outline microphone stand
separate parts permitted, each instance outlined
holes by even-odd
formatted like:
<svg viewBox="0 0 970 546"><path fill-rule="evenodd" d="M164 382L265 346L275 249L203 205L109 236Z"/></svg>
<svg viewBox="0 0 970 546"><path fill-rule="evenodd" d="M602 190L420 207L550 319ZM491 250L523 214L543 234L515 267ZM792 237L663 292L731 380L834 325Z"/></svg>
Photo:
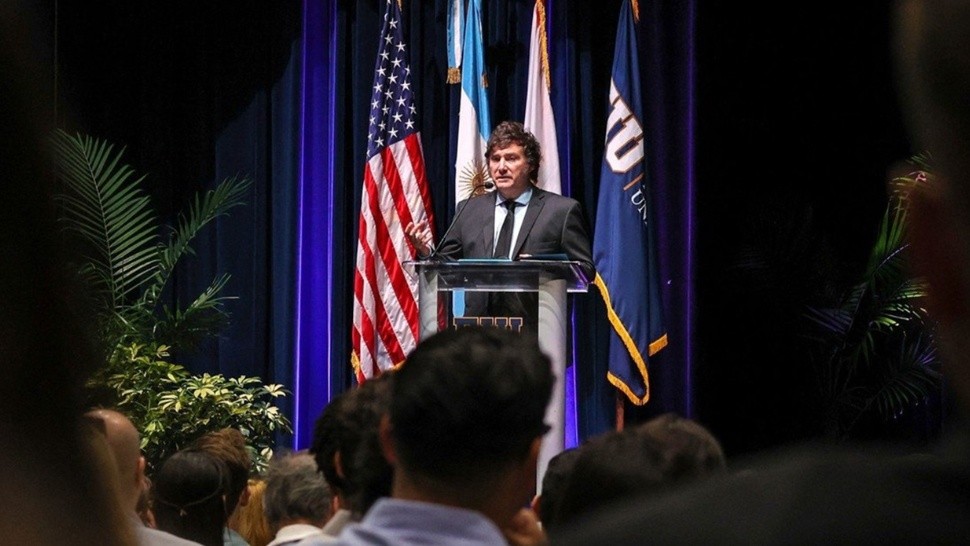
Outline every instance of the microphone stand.
<svg viewBox="0 0 970 546"><path fill-rule="evenodd" d="M463 201L451 223L440 240L438 244L434 247L430 253L425 259L430 261L431 260L440 259L438 255L442 246L451 232L473 196L470 196ZM487 190L492 190L496 185L490 181L484 181L483 187Z"/></svg>

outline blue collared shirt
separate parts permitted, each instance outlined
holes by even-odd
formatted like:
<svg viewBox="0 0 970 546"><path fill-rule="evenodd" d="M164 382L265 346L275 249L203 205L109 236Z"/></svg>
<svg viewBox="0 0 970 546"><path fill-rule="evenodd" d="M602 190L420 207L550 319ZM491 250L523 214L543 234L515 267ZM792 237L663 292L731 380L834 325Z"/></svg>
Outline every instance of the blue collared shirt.
<svg viewBox="0 0 970 546"><path fill-rule="evenodd" d="M336 544L352 546L363 545L423 545L436 544L462 546L507 546L507 541L494 523L479 512L436 504L388 498L382 498L375 503L361 522L347 526L337 540ZM314 546L325 543L309 539L300 543L300 546Z"/></svg>

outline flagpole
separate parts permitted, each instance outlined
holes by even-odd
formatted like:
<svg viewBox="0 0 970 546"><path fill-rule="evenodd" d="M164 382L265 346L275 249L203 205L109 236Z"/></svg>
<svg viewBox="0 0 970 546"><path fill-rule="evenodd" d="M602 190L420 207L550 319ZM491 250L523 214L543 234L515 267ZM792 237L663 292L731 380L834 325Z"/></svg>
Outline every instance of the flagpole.
<svg viewBox="0 0 970 546"><path fill-rule="evenodd" d="M618 431L623 431L625 426L625 395L620 392L621 391L615 390L615 429Z"/></svg>

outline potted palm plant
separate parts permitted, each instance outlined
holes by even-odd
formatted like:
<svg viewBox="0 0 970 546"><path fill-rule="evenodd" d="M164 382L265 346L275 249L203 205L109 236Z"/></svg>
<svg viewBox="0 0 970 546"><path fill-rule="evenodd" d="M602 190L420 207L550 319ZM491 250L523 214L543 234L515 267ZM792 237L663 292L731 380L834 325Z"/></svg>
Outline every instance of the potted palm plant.
<svg viewBox="0 0 970 546"><path fill-rule="evenodd" d="M158 219L142 186L145 179L124 161L124 151L103 140L56 131L52 139L56 170L64 190L57 196L64 232L76 242L74 269L88 287L89 302L97 318L97 331L105 363L88 383L91 403L114 406L129 415L142 432L142 447L152 465L207 431L229 426L240 429L248 438L258 468L267 460L275 432L291 430L289 422L273 403L287 392L279 385L266 385L257 377L228 378L213 374L191 375L184 367L169 361L170 349L190 350L207 337L216 335L229 321L223 291L230 277L225 274L217 276L200 295L183 307L166 303L162 296L179 260L192 253L190 242L206 225L240 204L251 183L245 178L229 178L194 199L186 213L179 215L176 225L166 228Z"/></svg>
<svg viewBox="0 0 970 546"><path fill-rule="evenodd" d="M916 170L892 181L890 197L865 269L859 279L846 290L835 307L810 307L806 316L814 326L809 334L817 391L821 402L825 435L841 440L861 437L862 423L889 423L938 394L941 389L941 379L933 327L921 303L926 291L925 282L911 274L907 267L906 227L910 193L916 185L933 183L924 156L913 159Z"/></svg>

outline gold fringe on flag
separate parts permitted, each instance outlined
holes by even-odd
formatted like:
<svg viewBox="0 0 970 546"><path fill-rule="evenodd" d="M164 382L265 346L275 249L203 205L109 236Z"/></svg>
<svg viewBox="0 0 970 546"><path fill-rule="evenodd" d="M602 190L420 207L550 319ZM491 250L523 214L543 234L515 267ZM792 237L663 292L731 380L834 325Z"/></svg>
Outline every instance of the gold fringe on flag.
<svg viewBox="0 0 970 546"><path fill-rule="evenodd" d="M639 13L638 0L631 0L631 5L633 10L634 20L637 24L639 21Z"/></svg>
<svg viewBox="0 0 970 546"><path fill-rule="evenodd" d="M449 67L447 71L447 76L446 80L448 84L457 84L461 83L461 69L457 67Z"/></svg>
<svg viewBox="0 0 970 546"><path fill-rule="evenodd" d="M538 9L540 35L539 36L541 52L541 62L543 75L546 83L547 89L551 94L551 77L549 65L546 25L546 19L545 0L537 0L537 11Z"/></svg>
<svg viewBox="0 0 970 546"><path fill-rule="evenodd" d="M483 73L482 76L482 87L484 88L488 88L488 83L487 74Z"/></svg>

